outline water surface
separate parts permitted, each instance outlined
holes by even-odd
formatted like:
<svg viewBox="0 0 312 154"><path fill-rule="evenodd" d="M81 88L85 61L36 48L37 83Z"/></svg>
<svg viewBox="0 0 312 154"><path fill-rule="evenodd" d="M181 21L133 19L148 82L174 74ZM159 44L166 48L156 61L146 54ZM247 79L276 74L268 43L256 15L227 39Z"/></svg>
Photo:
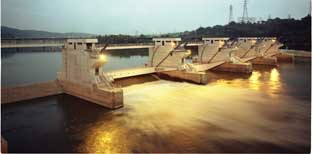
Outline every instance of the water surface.
<svg viewBox="0 0 312 154"><path fill-rule="evenodd" d="M92 103L67 95L60 95L26 101L16 104L2 105L1 111L2 121L2 136L9 142L9 152L105 152L109 153L118 152L309 152L310 146L310 120L311 106L310 99L311 87L310 64L281 64L278 68L266 67L256 67L251 75L246 75L223 73L210 73L211 81L208 85L197 85L184 82L176 82L161 80L131 86L124 88L124 107L117 110L109 110ZM118 60L111 60L117 64ZM145 58L138 56L139 60ZM22 71L25 65L21 65ZM20 74L18 79L24 76Z"/></svg>
<svg viewBox="0 0 312 154"><path fill-rule="evenodd" d="M1 76L1 83L2 87L14 86L46 81L55 80L57 75L61 68L62 54L60 49L54 49L51 52L51 48L11 48L9 49L2 49L1 58L2 73ZM139 50L118 50L110 51L106 52L108 63L102 68L106 71L109 71L128 68L135 67L141 67L148 62L148 49L141 49Z"/></svg>

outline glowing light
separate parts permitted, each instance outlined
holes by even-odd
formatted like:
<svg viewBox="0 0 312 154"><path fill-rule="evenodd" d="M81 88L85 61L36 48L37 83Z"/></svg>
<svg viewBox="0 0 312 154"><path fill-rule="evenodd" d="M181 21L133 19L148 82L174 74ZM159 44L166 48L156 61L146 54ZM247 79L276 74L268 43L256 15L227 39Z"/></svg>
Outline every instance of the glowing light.
<svg viewBox="0 0 312 154"><path fill-rule="evenodd" d="M272 69L272 70L270 74L270 81L277 82L279 81L279 75L280 75L276 68Z"/></svg>
<svg viewBox="0 0 312 154"><path fill-rule="evenodd" d="M277 40L273 39L272 42L275 43L276 41Z"/></svg>
<svg viewBox="0 0 312 154"><path fill-rule="evenodd" d="M171 44L172 46L176 46L176 45L173 41Z"/></svg>
<svg viewBox="0 0 312 154"><path fill-rule="evenodd" d="M189 55L187 56L191 55L192 51L191 53L191 50L187 49L189 50L185 50L187 51L186 55Z"/></svg>
<svg viewBox="0 0 312 154"><path fill-rule="evenodd" d="M99 56L99 60L103 62L106 62L107 60L107 59L106 55L102 54Z"/></svg>
<svg viewBox="0 0 312 154"><path fill-rule="evenodd" d="M253 45L254 44L256 43L256 40L253 40L251 41Z"/></svg>
<svg viewBox="0 0 312 154"><path fill-rule="evenodd" d="M252 74L249 79L250 85L251 88L255 90L259 90L260 85L259 78L261 77L261 73L255 71L253 72L252 73Z"/></svg>
<svg viewBox="0 0 312 154"><path fill-rule="evenodd" d="M277 69L275 68L273 69L272 69L270 73L269 84L269 92L270 90L269 95L272 97L277 97L276 93L280 92L281 90L280 74L279 73Z"/></svg>
<svg viewBox="0 0 312 154"><path fill-rule="evenodd" d="M221 43L220 41L219 48L220 48L226 43L222 41Z"/></svg>
<svg viewBox="0 0 312 154"><path fill-rule="evenodd" d="M110 144L112 141L112 134L108 133L107 133L103 134L103 135L99 137L100 142L102 142L104 144Z"/></svg>

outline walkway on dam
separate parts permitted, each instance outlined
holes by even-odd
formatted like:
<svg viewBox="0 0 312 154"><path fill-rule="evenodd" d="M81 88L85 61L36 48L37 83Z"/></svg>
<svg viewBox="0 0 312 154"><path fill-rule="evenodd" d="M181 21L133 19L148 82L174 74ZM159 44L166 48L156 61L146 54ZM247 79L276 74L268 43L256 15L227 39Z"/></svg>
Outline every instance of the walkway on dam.
<svg viewBox="0 0 312 154"><path fill-rule="evenodd" d="M244 61L244 63L254 59L258 57L256 56L250 56L252 57L240 58L240 59L243 63Z"/></svg>
<svg viewBox="0 0 312 154"><path fill-rule="evenodd" d="M105 74L108 76L114 79L119 79L124 78L137 76L151 74L158 72L175 71L179 69L175 68L159 67L158 67L139 67L135 68L131 68L118 70L109 71ZM219 61L221 62L217 62L206 64L194 64L193 66L196 70L197 71L206 71L212 69L225 63L225 61Z"/></svg>
<svg viewBox="0 0 312 154"><path fill-rule="evenodd" d="M192 66L196 69L194 70L201 72L209 70L225 63L225 61L219 61L221 62L216 62L205 64L195 64Z"/></svg>
<svg viewBox="0 0 312 154"><path fill-rule="evenodd" d="M140 67L136 68L133 68L117 70L110 71L105 74L114 79L118 79L130 77L143 75L152 74L158 72L171 71L178 70L175 68L164 68L158 67L160 68L150 67Z"/></svg>
<svg viewBox="0 0 312 154"><path fill-rule="evenodd" d="M36 47L61 47L65 44L62 42L50 42L46 41L48 42L38 43L39 42L31 43L10 43L2 42L1 44L1 48L19 48ZM154 46L154 44L152 43L144 43L140 44L109 44L109 46L105 49L108 50L114 50L131 49L136 49L149 48ZM196 46L201 45L201 43L193 42L189 43L188 42L187 46ZM106 46L102 44L101 44L97 46L100 48Z"/></svg>

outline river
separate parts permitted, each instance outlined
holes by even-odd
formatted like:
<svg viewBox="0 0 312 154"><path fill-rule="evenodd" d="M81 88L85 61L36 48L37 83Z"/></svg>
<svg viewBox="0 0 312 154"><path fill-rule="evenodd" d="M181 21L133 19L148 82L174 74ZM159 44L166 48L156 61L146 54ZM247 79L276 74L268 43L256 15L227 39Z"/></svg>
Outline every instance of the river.
<svg viewBox="0 0 312 154"><path fill-rule="evenodd" d="M257 66L250 75L223 73L208 73L213 79L206 85L197 85L184 82L177 82L161 80L128 86L124 88L124 107L117 110L109 110L99 106L65 94L26 101L22 103L3 105L1 109L2 123L1 128L3 137L8 140L10 152L104 152L108 153L123 152L256 152L309 152L310 148L311 80L311 69L310 64L302 63L291 64L283 63L276 67ZM2 54L2 87L55 79L56 73L60 67L61 57L61 52L17 52L6 55ZM111 53L108 58L109 62L104 69L108 70L143 65L147 62L147 51L128 51Z"/></svg>

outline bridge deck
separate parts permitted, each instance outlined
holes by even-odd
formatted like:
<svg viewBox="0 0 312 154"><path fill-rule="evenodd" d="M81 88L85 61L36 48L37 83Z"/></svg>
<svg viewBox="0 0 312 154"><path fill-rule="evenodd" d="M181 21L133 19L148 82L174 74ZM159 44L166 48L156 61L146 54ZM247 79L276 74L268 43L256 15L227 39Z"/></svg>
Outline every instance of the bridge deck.
<svg viewBox="0 0 312 154"><path fill-rule="evenodd" d="M251 56L253 57L241 58L242 63L243 62L247 62L256 58L258 57L255 56Z"/></svg>
<svg viewBox="0 0 312 154"><path fill-rule="evenodd" d="M2 43L1 46L1 48L19 48L36 47L60 47L64 45L64 43L20 43L16 44L12 43ZM152 44L112 44L114 45L110 45L105 49L108 50L113 50L130 49L136 49L149 48L155 46ZM191 43L186 46L196 46L201 45L198 43ZM104 47L104 45L101 45L97 47Z"/></svg>
<svg viewBox="0 0 312 154"><path fill-rule="evenodd" d="M154 46L152 45L136 45L126 46L120 45L122 46L109 46L105 49L108 50L114 50L129 49L136 49L149 48Z"/></svg>
<svg viewBox="0 0 312 154"><path fill-rule="evenodd" d="M173 71L178 69L174 68L166 68L158 67L160 68L150 67L139 67L137 68L133 68L117 70L110 71L106 73L106 74L114 79L118 79L130 77L142 75L150 74L158 72Z"/></svg>
<svg viewBox="0 0 312 154"><path fill-rule="evenodd" d="M194 67L196 70L197 71L206 71L216 67L225 63L225 61L221 61L219 62L215 62L207 64L195 64Z"/></svg>
<svg viewBox="0 0 312 154"><path fill-rule="evenodd" d="M129 77L142 75L155 73L156 72L155 67L141 67L139 68L132 68L119 70L115 70L113 71L107 72L107 75L113 77L111 78L117 79Z"/></svg>
<svg viewBox="0 0 312 154"><path fill-rule="evenodd" d="M279 52L276 52L272 53L268 53L264 56L267 57L272 57L277 55L281 53Z"/></svg>

